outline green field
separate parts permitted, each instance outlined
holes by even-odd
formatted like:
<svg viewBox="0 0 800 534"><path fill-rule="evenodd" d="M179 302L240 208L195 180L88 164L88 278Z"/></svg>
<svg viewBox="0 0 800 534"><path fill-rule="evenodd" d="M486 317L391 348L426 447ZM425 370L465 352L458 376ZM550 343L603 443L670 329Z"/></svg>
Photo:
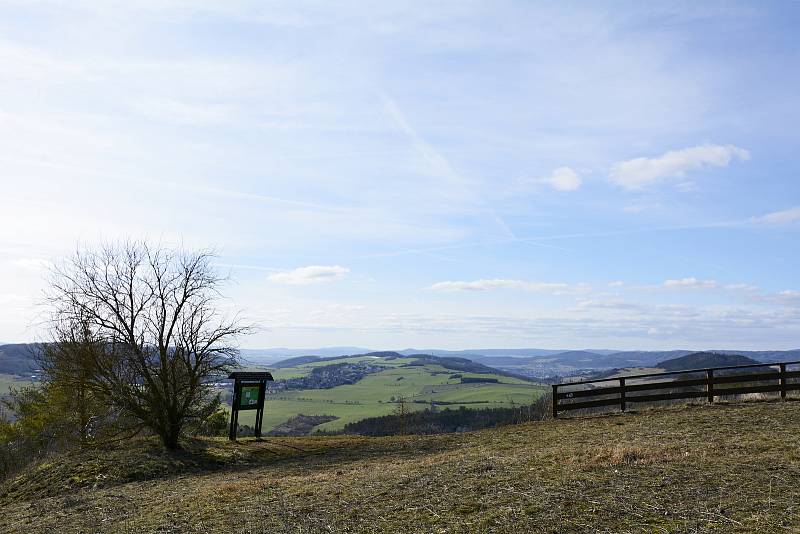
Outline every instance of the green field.
<svg viewBox="0 0 800 534"><path fill-rule="evenodd" d="M462 373L435 365L402 367L416 360L412 358L387 359L364 356L304 364L292 367L270 370L276 381L306 376L316 367L339 363L373 362L386 367L384 371L368 375L356 383L328 389L273 391L267 395L263 425L265 433L296 415L328 415L340 418L318 426L317 430L328 431L340 430L348 423L366 418L392 414L397 408L396 398L405 397L410 410L422 410L429 407L431 402L448 403L436 407L456 409L462 406L477 409L529 404L545 391L543 387L516 378L493 374ZM13 375L0 374L0 395L7 394L12 386L18 388L32 383ZM460 378L450 378L454 373L467 377L496 378L500 383L476 383L460 384ZM255 411L240 411L240 424L253 426ZM230 408L230 392L223 396L226 409ZM246 370L264 370L264 367L250 366Z"/></svg>
<svg viewBox="0 0 800 534"><path fill-rule="evenodd" d="M319 425L317 430L328 431L340 430L348 423L366 418L391 414L397 407L396 399L404 396L411 410L421 410L429 407L431 402L453 403L437 407L457 409L461 406L477 409L529 404L545 391L543 387L515 378L492 374L461 373L435 365L401 367L415 360L411 358L388 359L371 357L356 357L323 362L317 362L271 371L276 380L307 375L315 367L336 363L369 361L388 367L384 371L366 376L355 384L344 385L329 389L315 389L272 392L267 395L263 425L265 433L295 415L332 415L340 419ZM496 378L500 383L460 384L459 378L450 378L454 373L469 377ZM254 421L254 411L242 411L239 417L240 424L252 425Z"/></svg>
<svg viewBox="0 0 800 534"><path fill-rule="evenodd" d="M32 381L28 379L22 378L15 375L5 374L0 374L0 395L7 395L10 391L12 387L16 389L26 386L32 383Z"/></svg>

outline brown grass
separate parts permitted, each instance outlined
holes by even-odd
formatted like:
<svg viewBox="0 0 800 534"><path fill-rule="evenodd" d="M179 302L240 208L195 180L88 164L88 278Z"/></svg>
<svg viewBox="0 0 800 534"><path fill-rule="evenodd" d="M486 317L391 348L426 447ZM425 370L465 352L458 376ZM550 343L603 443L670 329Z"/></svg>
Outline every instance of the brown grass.
<svg viewBox="0 0 800 534"><path fill-rule="evenodd" d="M679 455L676 451L656 446L648 447L619 443L612 446L601 446L591 451L565 458L565 463L587 467L605 467L638 466L652 465L667 462L675 459Z"/></svg>
<svg viewBox="0 0 800 534"><path fill-rule="evenodd" d="M138 441L123 447L55 459L0 487L0 532L376 532L773 532L800 531L800 402L751 402L718 406L675 407L651 411L559 420L464 434L378 438L341 437L249 440L233 445L211 439L194 443L181 455L169 455Z"/></svg>

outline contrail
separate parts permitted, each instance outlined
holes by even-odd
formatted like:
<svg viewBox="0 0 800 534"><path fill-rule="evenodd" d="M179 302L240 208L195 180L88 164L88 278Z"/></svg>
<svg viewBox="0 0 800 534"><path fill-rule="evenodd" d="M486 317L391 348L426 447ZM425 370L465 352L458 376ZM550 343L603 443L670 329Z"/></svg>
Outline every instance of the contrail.
<svg viewBox="0 0 800 534"><path fill-rule="evenodd" d="M410 124L394 99L384 93L379 93L385 109L398 127L402 131L410 138L415 149L428 163L436 175L447 182L460 188L467 193L471 200L487 209L493 221L500 229L505 237L514 238L514 233L508 225L487 202L473 191L472 184L455 170L447 158L420 135L414 127Z"/></svg>

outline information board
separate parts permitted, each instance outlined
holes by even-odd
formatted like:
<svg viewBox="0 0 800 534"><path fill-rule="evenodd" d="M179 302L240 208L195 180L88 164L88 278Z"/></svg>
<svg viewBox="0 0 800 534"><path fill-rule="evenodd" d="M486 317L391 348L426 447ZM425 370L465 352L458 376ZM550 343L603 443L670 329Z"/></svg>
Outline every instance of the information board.
<svg viewBox="0 0 800 534"><path fill-rule="evenodd" d="M238 422L238 415L240 410L256 410L254 432L256 439L260 438L262 426L266 393L266 383L274 380L270 372L258 372L236 371L229 374L228 378L234 380L233 389L229 435L229 440L236 440L239 427Z"/></svg>
<svg viewBox="0 0 800 534"><path fill-rule="evenodd" d="M259 385L247 386L243 385L241 389L240 402L240 409L254 408L258 406L259 402L259 394L261 389Z"/></svg>

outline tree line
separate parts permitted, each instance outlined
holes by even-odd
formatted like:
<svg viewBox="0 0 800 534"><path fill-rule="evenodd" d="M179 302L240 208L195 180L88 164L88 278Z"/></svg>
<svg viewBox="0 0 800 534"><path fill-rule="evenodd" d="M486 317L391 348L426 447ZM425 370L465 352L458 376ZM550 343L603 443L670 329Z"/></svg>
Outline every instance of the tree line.
<svg viewBox="0 0 800 534"><path fill-rule="evenodd" d="M503 408L473 409L462 406L457 409L446 408L442 410L427 409L416 411L410 410L405 399L400 399L398 406L392 414L364 419L346 424L341 433L371 436L381 436L411 434L434 434L477 430L546 419L550 416L550 394L544 394L530 404Z"/></svg>

